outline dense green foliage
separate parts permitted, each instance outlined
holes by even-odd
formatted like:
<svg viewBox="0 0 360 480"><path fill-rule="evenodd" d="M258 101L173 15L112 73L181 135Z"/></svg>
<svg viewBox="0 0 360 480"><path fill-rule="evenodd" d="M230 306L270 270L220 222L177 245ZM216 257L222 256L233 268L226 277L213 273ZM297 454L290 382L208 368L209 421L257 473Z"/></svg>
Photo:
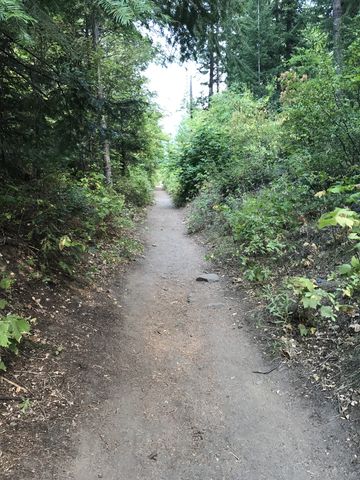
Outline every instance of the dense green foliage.
<svg viewBox="0 0 360 480"><path fill-rule="evenodd" d="M0 223L5 243L20 235L20 241L41 249L39 256L48 258L51 251L57 257L66 254L55 247L65 235L72 239L71 252L78 253L89 241L96 244L96 236L111 229L109 218L126 216L124 201L142 207L151 200L152 179L161 150L162 135L157 123L159 118L147 92L142 71L153 57L151 45L134 27L134 21L149 13L149 2L93 2L79 1L70 5L66 2L15 2L1 1L1 21L0 52L1 71L0 84L2 93L0 138L1 152L1 198ZM113 189L101 187L101 172Z"/></svg>
<svg viewBox="0 0 360 480"><path fill-rule="evenodd" d="M299 33L299 42L286 63L278 64L278 75L265 86L267 94L259 98L256 80L235 84L229 89L213 97L209 109L194 112L193 118L185 120L164 164L166 185L179 206L192 201L188 224L190 232L205 231L212 246L209 257L227 262L240 278L264 286L270 312L300 336L314 335L319 329L334 325L347 331L354 322L354 316L360 302L360 282L358 228L359 215L360 141L359 65L360 53L358 17L347 19L347 46L342 48L342 68L336 63L328 34L318 27L310 27Z"/></svg>
<svg viewBox="0 0 360 480"><path fill-rule="evenodd" d="M0 181L0 228L4 255L0 256L0 270L5 279L12 273L26 271L28 280L48 282L59 274L73 277L77 271L76 266L89 255L106 251L104 245L111 242L115 245L117 255L126 255L133 247L127 233L134 208L143 207L151 202L154 177L157 162L162 153L163 135L157 123L160 117L147 89L143 71L156 54L150 42L136 27L155 15L155 3L146 0L112 1L108 0L67 2L43 1L0 0ZM0 350L16 350L16 345L29 323L13 314L10 298L12 289L2 289L0 293L3 315L0 320Z"/></svg>
<svg viewBox="0 0 360 480"><path fill-rule="evenodd" d="M244 85L260 96L266 94L267 87L277 75L286 70L286 63L294 53L296 48L304 45L302 32L305 27L320 27L322 31L329 35L329 44L334 50L334 56L341 61L341 48L346 47L352 42L354 29L353 20L359 11L359 4L357 0L318 0L311 2L304 0L215 0L202 1L196 0L190 2L179 0L168 2L156 2L163 14L168 18L171 35L170 41L178 44L183 58L193 57L197 60L201 72L207 75L208 97L219 91L222 80L229 86ZM338 3L341 11L335 11L334 7Z"/></svg>

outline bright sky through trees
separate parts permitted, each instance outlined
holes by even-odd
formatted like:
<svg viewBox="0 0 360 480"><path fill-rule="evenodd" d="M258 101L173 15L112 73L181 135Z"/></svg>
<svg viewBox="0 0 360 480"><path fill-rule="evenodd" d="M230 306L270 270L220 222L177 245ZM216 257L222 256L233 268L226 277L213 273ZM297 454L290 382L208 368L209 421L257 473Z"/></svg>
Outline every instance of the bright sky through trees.
<svg viewBox="0 0 360 480"><path fill-rule="evenodd" d="M193 90L195 99L206 94L207 87L201 84L206 80L197 72L197 68L195 62L186 62L185 64L171 63L166 66L159 65L155 63L151 64L147 70L146 75L149 80L149 89L156 94L155 100L159 105L164 116L161 123L164 129L168 134L172 135L176 134L177 129L187 110L189 101L190 81L190 77L193 76Z"/></svg>

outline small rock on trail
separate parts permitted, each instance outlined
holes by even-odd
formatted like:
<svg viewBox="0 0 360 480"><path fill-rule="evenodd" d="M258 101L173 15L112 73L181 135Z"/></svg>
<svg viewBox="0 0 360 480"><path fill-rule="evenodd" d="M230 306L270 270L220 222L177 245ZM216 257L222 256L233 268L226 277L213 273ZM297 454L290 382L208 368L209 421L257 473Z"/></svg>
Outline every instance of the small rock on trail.
<svg viewBox="0 0 360 480"><path fill-rule="evenodd" d="M225 307L225 304L223 303L210 303L209 305L208 303L208 308L213 309L221 309Z"/></svg>
<svg viewBox="0 0 360 480"><path fill-rule="evenodd" d="M201 282L205 282L212 283L219 282L220 280L219 276L216 274L211 273L209 274L205 273L200 275L196 278L196 281Z"/></svg>

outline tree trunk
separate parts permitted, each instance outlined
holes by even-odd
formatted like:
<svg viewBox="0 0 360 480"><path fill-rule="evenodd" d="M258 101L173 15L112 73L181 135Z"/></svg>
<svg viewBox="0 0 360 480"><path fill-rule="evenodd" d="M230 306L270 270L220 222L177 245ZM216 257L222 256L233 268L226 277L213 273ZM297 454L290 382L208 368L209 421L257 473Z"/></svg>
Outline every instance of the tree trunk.
<svg viewBox="0 0 360 480"><path fill-rule="evenodd" d="M290 1L286 9L285 24L286 31L285 44L285 58L289 60L293 52L294 47L293 43L292 32L295 26L296 10L296 4Z"/></svg>
<svg viewBox="0 0 360 480"><path fill-rule="evenodd" d="M221 53L219 42L220 33L219 20L218 21L216 25L216 35L215 39L216 49L216 85L217 93L221 92L220 91L221 73Z"/></svg>
<svg viewBox="0 0 360 480"><path fill-rule="evenodd" d="M193 78L191 74L190 76L190 89L189 96L190 96L189 103L190 117L192 120L193 116Z"/></svg>
<svg viewBox="0 0 360 480"><path fill-rule="evenodd" d="M209 57L209 104L214 92L214 82L215 74L214 76L215 70L215 68L214 53L212 45L210 48Z"/></svg>
<svg viewBox="0 0 360 480"><path fill-rule="evenodd" d="M334 47L334 57L337 70L340 70L341 65L342 61L341 34L341 29L342 9L341 0L333 0L333 25Z"/></svg>
<svg viewBox="0 0 360 480"><path fill-rule="evenodd" d="M101 60L97 54L97 50L99 46L100 34L99 24L95 13L94 12L93 23L93 45L95 52L96 56L97 68L97 74L98 90L97 94L100 107L100 117L99 121L100 141L103 151L103 168L105 179L106 185L112 185L112 175L110 151L110 143L107 137L107 122L106 117L103 111L104 107L103 106L105 98L104 90L102 82L101 65Z"/></svg>
<svg viewBox="0 0 360 480"><path fill-rule="evenodd" d="M106 118L104 114L102 117L102 129L104 133L103 134L103 166L105 178L105 181L107 185L112 185L112 171L111 167L110 146L110 142L106 137L106 131L107 127Z"/></svg>
<svg viewBox="0 0 360 480"><path fill-rule="evenodd" d="M257 41L257 72L259 88L261 85L261 40L260 19L260 0L258 0L257 3L257 32L258 36Z"/></svg>

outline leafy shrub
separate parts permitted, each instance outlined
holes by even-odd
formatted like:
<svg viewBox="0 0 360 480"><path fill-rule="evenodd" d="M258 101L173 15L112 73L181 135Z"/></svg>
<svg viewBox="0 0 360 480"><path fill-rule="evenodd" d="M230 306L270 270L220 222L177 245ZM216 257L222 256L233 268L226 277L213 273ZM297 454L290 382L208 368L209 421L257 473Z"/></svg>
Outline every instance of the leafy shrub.
<svg viewBox="0 0 360 480"><path fill-rule="evenodd" d="M195 233L210 227L217 219L219 205L221 205L223 198L215 188L204 186L198 196L193 200L187 221L188 229L190 233Z"/></svg>
<svg viewBox="0 0 360 480"><path fill-rule="evenodd" d="M128 168L127 175L122 177L115 182L115 190L125 197L126 202L130 205L137 207L144 207L152 202L153 198L153 190L154 186L146 172L143 168L137 166Z"/></svg>
<svg viewBox="0 0 360 480"><path fill-rule="evenodd" d="M293 205L301 198L300 188L295 195L293 189L284 187L286 185L275 185L273 188L267 187L255 194L249 193L244 195L240 205L237 204L237 200L230 197L222 208L223 214L229 225L235 241L241 248L241 253L249 257L265 255L280 254L284 247L284 235L287 230L297 224L297 213Z"/></svg>
<svg viewBox="0 0 360 480"><path fill-rule="evenodd" d="M30 325L27 320L17 315L10 313L4 315L0 314L0 370L6 370L6 366L3 358L9 353L18 353L18 347L24 335L30 331ZM3 273L0 283L0 291L4 294L9 293L12 285L15 281L14 278ZM0 312L4 311L8 306L8 301L4 298L0 298Z"/></svg>
<svg viewBox="0 0 360 480"><path fill-rule="evenodd" d="M288 323L292 318L294 311L294 306L296 305L296 301L287 289L279 289L276 291L268 285L263 289L263 296L266 301L266 307L269 313L274 317L281 323Z"/></svg>
<svg viewBox="0 0 360 480"><path fill-rule="evenodd" d="M342 176L345 168L348 174L353 174L357 172L360 149L359 102L358 92L354 84L349 82L349 78L355 80L354 70L351 66L351 75L347 66L342 76L337 74L331 54L327 49L327 36L315 29L306 31L305 41L307 45L303 48L299 48L288 64L292 69L281 75L282 93L282 103L283 111L281 115L283 119L282 140L286 153L291 159L292 155L306 157L307 161L306 166L307 170L319 173L326 172L334 177ZM348 63L353 62L359 53L352 44L349 51Z"/></svg>
<svg viewBox="0 0 360 480"><path fill-rule="evenodd" d="M21 341L22 337L30 331L30 326L27 320L23 318L16 315L9 314L5 316L0 316L0 370L6 370L6 366L3 360L3 356L2 351L4 352L8 351L12 353L18 353L18 345Z"/></svg>
<svg viewBox="0 0 360 480"><path fill-rule="evenodd" d="M248 92L228 91L215 96L208 110L199 112L185 122L174 145L170 149L168 164L173 170L172 192L178 205L194 197L188 223L190 232L206 229L219 248L213 252L213 256L224 252L243 269L246 277L255 281L267 279L266 268L257 266L258 262L276 261L291 249L291 241L298 237L323 213L336 207L336 200L330 195L321 195L338 179L342 179L345 167L350 178L355 178L359 163L360 141L357 77L352 74L358 55L357 42L350 46L343 75L338 75L327 47L327 37L315 30L309 30L305 32L304 47L297 50L289 64L289 71L282 74L279 80L281 91L279 110L275 110L269 98L256 99ZM352 203L359 201L352 195Z"/></svg>
<svg viewBox="0 0 360 480"><path fill-rule="evenodd" d="M47 177L35 183L8 186L0 192L1 201L0 214L0 228L7 241L14 239L18 243L31 246L36 253L38 263L42 270L53 269L60 269L71 275L74 264L80 260L84 252L91 246L96 246L103 238L114 236L131 223L126 210L124 197L113 190L104 186L102 175L93 174L76 181L66 176L58 177Z"/></svg>

